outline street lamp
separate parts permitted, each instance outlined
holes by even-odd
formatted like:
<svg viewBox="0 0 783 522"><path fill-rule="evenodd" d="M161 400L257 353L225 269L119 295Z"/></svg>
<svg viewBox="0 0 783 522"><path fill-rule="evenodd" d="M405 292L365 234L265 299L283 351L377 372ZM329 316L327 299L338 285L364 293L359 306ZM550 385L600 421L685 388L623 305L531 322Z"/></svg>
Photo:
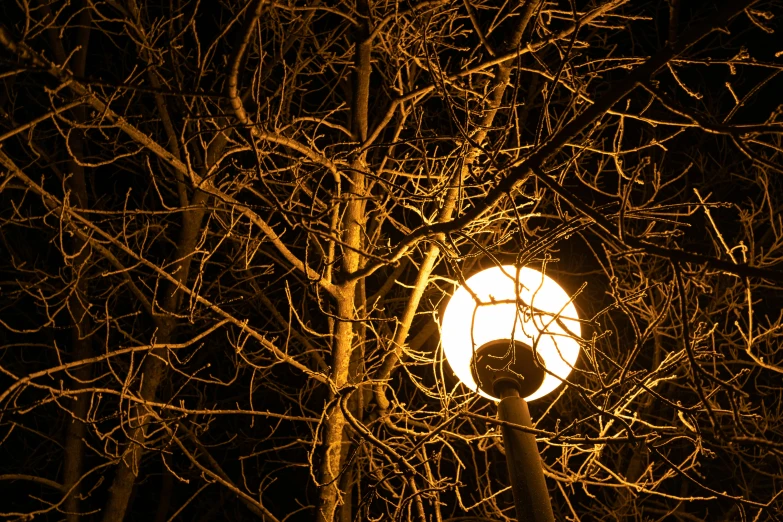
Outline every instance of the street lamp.
<svg viewBox="0 0 783 522"><path fill-rule="evenodd" d="M491 267L475 274L456 289L445 310L441 327L441 337L444 354L457 377L469 388L484 397L499 403L498 413L501 420L514 424L532 427L527 401L538 399L556 389L570 373L578 357L581 331L577 313L571 298L554 280L537 270L506 265ZM554 517L534 435L502 425L502 432L507 459L507 465L519 521L554 522Z"/></svg>

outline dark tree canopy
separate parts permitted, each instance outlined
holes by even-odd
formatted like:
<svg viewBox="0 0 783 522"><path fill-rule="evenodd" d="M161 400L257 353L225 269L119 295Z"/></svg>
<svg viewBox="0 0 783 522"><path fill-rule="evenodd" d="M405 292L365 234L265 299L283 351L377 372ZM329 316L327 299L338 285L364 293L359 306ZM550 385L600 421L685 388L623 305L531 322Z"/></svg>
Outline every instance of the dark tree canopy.
<svg viewBox="0 0 783 522"><path fill-rule="evenodd" d="M6 0L0 7L0 517L11 520L130 520L506 521L515 518L495 405L459 383L443 358L438 332L443 309L456 284L482 268L508 263L543 270L571 293L582 320L581 356L566 383L530 406L554 511L558 521L767 521L783 513L783 144L781 3L772 1L596 0L250 1Z"/></svg>

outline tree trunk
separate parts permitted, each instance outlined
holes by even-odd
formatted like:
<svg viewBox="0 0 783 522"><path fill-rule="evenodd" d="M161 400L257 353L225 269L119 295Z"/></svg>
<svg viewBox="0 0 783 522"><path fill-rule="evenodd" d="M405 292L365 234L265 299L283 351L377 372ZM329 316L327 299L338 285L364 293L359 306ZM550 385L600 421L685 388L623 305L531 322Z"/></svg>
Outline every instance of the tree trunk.
<svg viewBox="0 0 783 522"><path fill-rule="evenodd" d="M71 358L75 361L90 358L93 354L91 339L92 323L89 310L89 290L86 272L91 254L90 246L80 236L73 236L70 241L71 253L63 252L66 266L70 266L73 289L68 301L68 307L73 323L71 329ZM80 488L77 484L81 478L84 468L84 438L87 432L86 417L89 407L89 395L74 395L71 411L71 418L66 422L63 458L63 485L65 492L71 491L63 505L67 522L78 522L80 518ZM83 129L75 129L65 136L71 156L68 162L69 171L64 185L69 194L66 202L78 209L89 209L89 201L85 169L80 162L84 156L85 142ZM85 76L88 46L90 36L91 20L90 10L85 8L80 13L75 53L70 65L77 76ZM47 32L58 64L65 64L68 58L61 33L51 27ZM92 375L91 367L87 365L73 369L71 386L75 389L83 388ZM71 111L73 119L78 122L86 121L84 106L78 106ZM42 9L51 17L51 11L46 3L42 2Z"/></svg>
<svg viewBox="0 0 783 522"><path fill-rule="evenodd" d="M350 443L345 434L345 419L339 405L339 392L349 381L349 371L354 335L355 303L357 283L349 280L341 286L341 294L337 300L338 319L333 346L331 378L335 389L330 394L331 403L324 427L324 449L320 480L321 484L319 509L317 516L319 522L334 522L337 508L344 500L340 494L340 472ZM356 9L364 18L357 31L354 62L355 66L351 105L351 130L357 140L362 141L367 137L369 105L369 84L371 72L371 44L369 40L369 4L364 0L358 0ZM354 158L349 190L350 198L346 205L343 236L343 273L348 276L356 271L361 263L360 249L362 244L362 231L365 220L364 210L366 153L362 152Z"/></svg>
<svg viewBox="0 0 783 522"><path fill-rule="evenodd" d="M140 464L149 428L149 417L143 405L130 407L131 414L128 422L130 429L129 443L124 452L110 490L110 497L104 512L103 522L116 522L124 519ZM203 206L206 201L206 195L198 191L192 199L192 206L197 208L183 213L183 223L174 259L178 260L174 265L172 272L180 284L187 284L190 267L205 212ZM159 387L166 374L165 349L159 348L151 351L142 364L142 381L139 397L147 401L156 401ZM165 344L173 340L176 324L172 316L163 316L156 320L157 328L153 337L156 344ZM168 289L164 294L163 312L174 312L179 308L183 292L174 285L167 285Z"/></svg>

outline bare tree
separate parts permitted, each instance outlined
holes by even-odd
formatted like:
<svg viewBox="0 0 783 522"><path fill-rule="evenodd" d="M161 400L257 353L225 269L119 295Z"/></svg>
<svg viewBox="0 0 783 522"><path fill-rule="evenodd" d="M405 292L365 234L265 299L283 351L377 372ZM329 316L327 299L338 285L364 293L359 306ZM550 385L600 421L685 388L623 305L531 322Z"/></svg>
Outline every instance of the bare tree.
<svg viewBox="0 0 783 522"><path fill-rule="evenodd" d="M582 353L567 383L531 407L555 513L559 520L777 520L783 508L783 301L782 134L779 2L748 0L701 2L423 0L419 2L271 2L267 0L157 3L132 0L18 0L0 4L0 296L0 515L11 520L337 520L500 521L514 518L495 406L456 381L439 347L440 313L455 285L480 268L502 263L543 269L571 292L583 319Z"/></svg>

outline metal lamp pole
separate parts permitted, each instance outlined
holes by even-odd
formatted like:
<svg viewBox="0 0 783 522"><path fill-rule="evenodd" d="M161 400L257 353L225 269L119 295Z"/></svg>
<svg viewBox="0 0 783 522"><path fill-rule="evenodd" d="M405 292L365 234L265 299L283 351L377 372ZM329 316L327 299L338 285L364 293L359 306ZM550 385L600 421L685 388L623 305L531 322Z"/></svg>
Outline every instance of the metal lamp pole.
<svg viewBox="0 0 783 522"><path fill-rule="evenodd" d="M535 355L531 347L521 342L504 339L499 339L485 344L476 350L472 364L472 371L475 381L480 388L500 399L498 413L500 420L513 424L533 428L527 402L523 399L539 387L546 376L543 367L535 362ZM515 504L518 522L555 522L553 512L535 436L503 424L501 428L505 449L508 472Z"/></svg>
<svg viewBox="0 0 783 522"><path fill-rule="evenodd" d="M533 434L520 431L506 425L501 426L510 483L514 499L518 522L528 521L533 522L555 522L554 516L536 441ZM503 379L496 382L494 387L501 400L498 406L499 420L531 428L532 424L527 403L520 395L515 382L509 379Z"/></svg>

